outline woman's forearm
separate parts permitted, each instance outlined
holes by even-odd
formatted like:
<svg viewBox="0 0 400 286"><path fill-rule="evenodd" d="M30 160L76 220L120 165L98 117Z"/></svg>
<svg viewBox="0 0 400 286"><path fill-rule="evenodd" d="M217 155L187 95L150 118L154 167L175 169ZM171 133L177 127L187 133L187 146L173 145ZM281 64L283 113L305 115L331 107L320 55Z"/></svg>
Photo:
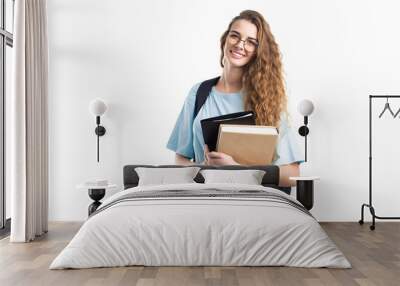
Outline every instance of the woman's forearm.
<svg viewBox="0 0 400 286"><path fill-rule="evenodd" d="M279 166L280 170L280 175L279 186L284 187L295 186L296 184L296 182L288 179L293 176L293 177L301 175L300 174L300 170L299 165L298 163L294 163L292 164Z"/></svg>
<svg viewBox="0 0 400 286"><path fill-rule="evenodd" d="M284 187L295 186L296 182L288 179L291 177L299 176L300 174L299 164L298 163L294 163L292 164L279 166L280 170L280 173L279 186ZM175 164L179 165L183 165L188 166L196 164L190 160L190 159L179 154L175 154Z"/></svg>
<svg viewBox="0 0 400 286"><path fill-rule="evenodd" d="M176 154L175 157L175 164L179 165L183 165L187 166L194 165L194 164L190 159L179 154Z"/></svg>

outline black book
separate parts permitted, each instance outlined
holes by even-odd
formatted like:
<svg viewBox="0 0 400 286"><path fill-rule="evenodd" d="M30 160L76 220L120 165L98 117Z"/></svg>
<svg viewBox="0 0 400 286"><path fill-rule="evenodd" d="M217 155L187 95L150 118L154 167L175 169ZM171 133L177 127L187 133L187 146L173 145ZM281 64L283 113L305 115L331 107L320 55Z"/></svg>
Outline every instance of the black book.
<svg viewBox="0 0 400 286"><path fill-rule="evenodd" d="M220 124L225 124L248 125L255 125L255 121L254 112L249 111L233 113L215 117L213 117L201 120L201 124L203 135L204 141L208 146L210 151L215 151L217 143L219 128Z"/></svg>

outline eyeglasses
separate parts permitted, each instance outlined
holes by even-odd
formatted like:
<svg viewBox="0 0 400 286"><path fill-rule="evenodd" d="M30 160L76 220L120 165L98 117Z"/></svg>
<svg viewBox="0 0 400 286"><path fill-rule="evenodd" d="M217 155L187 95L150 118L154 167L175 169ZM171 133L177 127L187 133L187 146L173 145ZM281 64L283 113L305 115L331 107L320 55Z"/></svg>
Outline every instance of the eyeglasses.
<svg viewBox="0 0 400 286"><path fill-rule="evenodd" d="M249 52L254 52L258 46L258 42L255 40L247 38L248 39L243 40L241 39L241 35L238 33L234 31L230 31L227 37L227 39L229 44L234 45L235 45L243 41L244 43L244 49Z"/></svg>

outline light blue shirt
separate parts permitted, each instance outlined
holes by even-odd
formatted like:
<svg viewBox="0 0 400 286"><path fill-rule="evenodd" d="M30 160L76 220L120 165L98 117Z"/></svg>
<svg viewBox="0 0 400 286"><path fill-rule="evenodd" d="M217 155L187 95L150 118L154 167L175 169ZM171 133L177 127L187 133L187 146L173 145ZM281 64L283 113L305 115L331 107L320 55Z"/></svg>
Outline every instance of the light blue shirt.
<svg viewBox="0 0 400 286"><path fill-rule="evenodd" d="M218 91L213 87L207 99L194 120L193 118L195 101L196 97L196 93L200 83L192 87L184 103L173 130L167 144L167 148L181 155L191 159L195 158L195 161L200 164L204 161L204 141L200 121L206 118L218 116L231 113L244 111L244 102L242 93L225 93ZM286 119L282 115L279 130L279 137L274 160L271 164L278 165L283 165L296 162L300 163L304 162L303 156L298 147L293 130L288 125Z"/></svg>

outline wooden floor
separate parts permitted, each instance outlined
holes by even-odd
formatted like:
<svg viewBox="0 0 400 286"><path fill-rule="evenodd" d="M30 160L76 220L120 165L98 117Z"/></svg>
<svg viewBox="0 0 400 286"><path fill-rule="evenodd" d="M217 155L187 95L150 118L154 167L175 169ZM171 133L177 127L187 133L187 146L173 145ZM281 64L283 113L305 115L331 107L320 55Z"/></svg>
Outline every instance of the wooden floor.
<svg viewBox="0 0 400 286"><path fill-rule="evenodd" d="M314 269L279 267L130 267L75 270L48 270L48 266L55 257L59 253L80 227L81 223L51 223L49 233L42 238L27 244L10 244L7 238L0 241L0 286L35 285L66 285L70 286L81 285L135 285L139 286L162 285L172 286L187 285L225 285L229 286L240 285L345 285L400 285L400 222L379 222L375 231L370 231L367 225L361 226L357 223L325 223L321 224L352 264L353 268L348 270L336 269Z"/></svg>

